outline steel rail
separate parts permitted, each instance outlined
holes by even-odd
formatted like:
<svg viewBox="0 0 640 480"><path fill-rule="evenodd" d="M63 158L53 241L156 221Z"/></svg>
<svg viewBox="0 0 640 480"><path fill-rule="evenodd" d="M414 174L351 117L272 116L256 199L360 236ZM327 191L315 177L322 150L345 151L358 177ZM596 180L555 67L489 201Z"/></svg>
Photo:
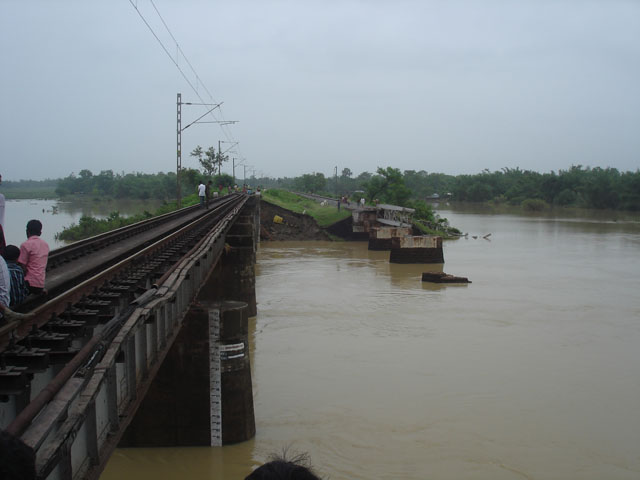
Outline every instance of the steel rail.
<svg viewBox="0 0 640 480"><path fill-rule="evenodd" d="M33 329L41 328L54 317L63 313L72 305L85 297L87 293L96 289L125 269L136 259L152 253L190 229L195 225L213 215L221 209L237 203L241 197L234 196L229 198L225 197L217 202L214 208L207 210L204 214L180 229L164 237L160 240L148 246L95 275L68 289L59 295L31 311L28 319L14 321L0 327L0 351L4 350L11 342L17 342L27 337Z"/></svg>
<svg viewBox="0 0 640 480"><path fill-rule="evenodd" d="M198 204L161 215L140 221L130 225L125 226L84 239L69 244L51 251L49 255L47 269L50 270L58 266L83 255L87 250L94 251L106 247L116 242L174 219L184 215L184 214L199 209Z"/></svg>

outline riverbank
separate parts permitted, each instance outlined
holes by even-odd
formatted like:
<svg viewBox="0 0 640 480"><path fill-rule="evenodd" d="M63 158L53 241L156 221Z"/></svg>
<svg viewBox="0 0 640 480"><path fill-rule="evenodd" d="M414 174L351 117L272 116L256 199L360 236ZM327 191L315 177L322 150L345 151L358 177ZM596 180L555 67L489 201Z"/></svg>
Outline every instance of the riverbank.
<svg viewBox="0 0 640 480"><path fill-rule="evenodd" d="M268 200L262 199L260 207L260 219L261 227L260 238L264 241L280 241L321 240L331 240L331 236L321 227L313 217L304 213L298 213L277 205Z"/></svg>

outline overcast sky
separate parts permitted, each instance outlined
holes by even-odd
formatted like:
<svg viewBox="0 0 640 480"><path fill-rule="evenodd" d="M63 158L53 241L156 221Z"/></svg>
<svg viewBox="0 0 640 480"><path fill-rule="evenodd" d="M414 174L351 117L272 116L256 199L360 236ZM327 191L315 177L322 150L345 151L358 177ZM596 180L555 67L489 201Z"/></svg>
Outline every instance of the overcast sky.
<svg viewBox="0 0 640 480"><path fill-rule="evenodd" d="M172 56L165 52L128 0L0 0L0 39L2 44L0 138L2 148L0 172L5 180L59 178L86 168L92 171L141 172L176 171L176 94L181 91L184 102L202 102L173 62L179 65L204 102L225 102L212 120L237 120L235 125L196 124L183 131L183 167L199 166L188 154L197 145L217 147L219 140L240 143L231 156L254 168L256 175L295 176L316 171L329 175L348 167L356 174L385 166L457 174L518 167L543 172L567 169L572 165L614 167L623 171L640 169L640 2L635 0L428 0L414 1L262 0L206 1L132 0ZM205 112L200 106L183 106L183 127ZM200 79L196 78L154 9L154 4ZM222 169L231 174L231 164Z"/></svg>

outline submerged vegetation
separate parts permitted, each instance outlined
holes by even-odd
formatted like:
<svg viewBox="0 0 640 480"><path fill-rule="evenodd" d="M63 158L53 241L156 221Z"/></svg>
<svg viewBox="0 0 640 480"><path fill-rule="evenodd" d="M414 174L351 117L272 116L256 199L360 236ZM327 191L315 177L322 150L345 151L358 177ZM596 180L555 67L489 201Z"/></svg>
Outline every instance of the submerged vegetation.
<svg viewBox="0 0 640 480"><path fill-rule="evenodd" d="M69 242L76 241L103 233L135 223L152 217L153 215L147 211L142 214L129 217L124 217L120 216L119 212L116 211L109 214L108 218L102 219L97 219L93 217L83 215L77 224L73 224L68 227L64 227L63 230L55 235L56 240L61 240Z"/></svg>
<svg viewBox="0 0 640 480"><path fill-rule="evenodd" d="M78 222L66 227L55 235L56 240L60 240L68 242L76 241L130 225L144 220L176 210L176 202L171 202L164 205L152 213L145 211L141 214L124 217L117 211L111 212L107 218L101 219L83 215ZM193 205L199 201L195 194L183 199L183 206Z"/></svg>

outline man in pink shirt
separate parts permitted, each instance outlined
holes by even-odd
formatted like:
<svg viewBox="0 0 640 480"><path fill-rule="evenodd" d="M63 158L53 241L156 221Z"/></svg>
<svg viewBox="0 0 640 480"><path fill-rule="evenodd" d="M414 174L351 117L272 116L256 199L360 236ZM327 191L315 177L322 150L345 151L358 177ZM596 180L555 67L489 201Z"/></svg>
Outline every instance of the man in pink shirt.
<svg viewBox="0 0 640 480"><path fill-rule="evenodd" d="M44 292L46 268L48 258L49 248L48 244L40 238L42 229L42 225L40 221L34 219L29 221L26 227L27 241L23 242L20 247L20 254L17 262L22 266L25 273L25 282L27 283L30 293L37 294Z"/></svg>

